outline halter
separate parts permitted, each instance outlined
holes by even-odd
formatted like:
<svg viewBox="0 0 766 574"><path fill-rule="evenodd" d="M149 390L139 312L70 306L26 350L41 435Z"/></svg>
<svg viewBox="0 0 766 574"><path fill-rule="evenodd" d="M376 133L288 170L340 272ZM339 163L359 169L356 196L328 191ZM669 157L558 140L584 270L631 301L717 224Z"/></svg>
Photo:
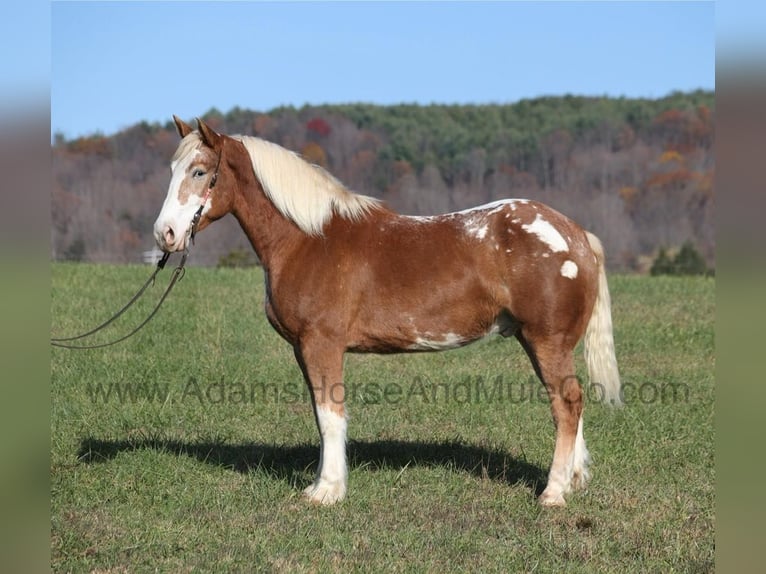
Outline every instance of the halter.
<svg viewBox="0 0 766 574"><path fill-rule="evenodd" d="M202 198L201 204L192 219L189 232L190 240L185 247L179 264L174 270L166 289L152 311L141 323L128 333L110 342L92 345L73 345L68 342L85 338L92 335L108 326L124 313L140 298L149 285L153 285L156 275L163 269L171 254L167 251L158 262L154 271L149 278L133 297L113 316L98 326L84 333L69 337L51 338L51 346L72 349L93 349L107 347L123 341L134 335L154 317L174 286L185 275L185 265L189 252L189 245L193 244L202 212L217 182L222 154L222 148L218 155L214 173Z"/></svg>

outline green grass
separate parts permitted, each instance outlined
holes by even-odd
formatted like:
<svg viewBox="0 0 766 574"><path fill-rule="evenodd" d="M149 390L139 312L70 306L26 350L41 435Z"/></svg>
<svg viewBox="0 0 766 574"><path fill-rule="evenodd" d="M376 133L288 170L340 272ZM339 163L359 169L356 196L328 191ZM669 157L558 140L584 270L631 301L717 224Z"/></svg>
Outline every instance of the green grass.
<svg viewBox="0 0 766 574"><path fill-rule="evenodd" d="M360 571L705 572L714 570L714 282L703 278L610 277L616 342L622 375L628 390L626 408L616 411L594 403L586 406L585 435L594 460L589 490L571 494L566 509L542 509L534 499L544 486L552 455L554 431L547 402L538 400L529 362L516 342L495 338L458 350L442 353L391 356L348 355L345 380L355 389L349 405L349 496L342 504L327 508L306 504L299 492L312 480L318 456L318 435L291 348L269 327L263 312L262 271L191 268L154 321L136 337L116 347L94 351L52 350L51 418L52 568L62 572L209 572L262 570L284 572ZM52 312L54 334L80 332L110 315L149 276L149 267L55 264L52 270ZM151 306L149 300L119 325L125 329ZM498 378L509 394L487 398ZM161 280L149 293L156 298L163 287ZM477 396L477 380L483 382L485 394Z"/></svg>

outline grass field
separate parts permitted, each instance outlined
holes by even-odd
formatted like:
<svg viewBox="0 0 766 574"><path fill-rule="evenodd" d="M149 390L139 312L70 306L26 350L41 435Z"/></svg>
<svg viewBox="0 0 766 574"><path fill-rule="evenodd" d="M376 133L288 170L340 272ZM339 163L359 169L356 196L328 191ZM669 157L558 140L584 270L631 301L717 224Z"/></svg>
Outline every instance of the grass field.
<svg viewBox="0 0 766 574"><path fill-rule="evenodd" d="M570 494L566 509L541 509L534 499L544 486L555 437L547 401L540 400L530 364L516 341L493 338L450 352L394 356L348 355L345 378L350 388L349 498L332 508L306 504L299 493L313 478L318 455L318 435L291 348L268 326L264 313L261 270L190 269L153 322L136 337L116 347L94 351L51 351L51 561L56 572L388 571L629 572L706 572L714 570L714 281L707 278L610 277L618 358L626 388L626 407L617 411L592 402L586 406L585 435L594 461L588 491ZM53 334L80 332L109 316L149 276L149 267L57 264L52 267ZM149 300L120 324L124 330L149 308ZM164 286L161 280L149 293L156 298ZM584 376L584 363L578 353L578 371Z"/></svg>

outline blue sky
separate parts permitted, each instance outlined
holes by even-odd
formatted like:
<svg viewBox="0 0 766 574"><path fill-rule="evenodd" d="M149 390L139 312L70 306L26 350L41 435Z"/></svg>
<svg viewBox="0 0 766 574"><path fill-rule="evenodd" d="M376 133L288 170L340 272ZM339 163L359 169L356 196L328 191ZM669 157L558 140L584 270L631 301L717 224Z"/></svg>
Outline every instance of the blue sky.
<svg viewBox="0 0 766 574"><path fill-rule="evenodd" d="M507 103L543 95L579 94L658 98L673 91L715 88L715 6L708 2L436 3L392 2L246 3L168 2L94 3L54 2L51 7L51 129L70 138L97 132L109 134L143 120L165 122L174 114L189 119L214 107L224 112L235 106L267 112L276 106L351 102L392 103Z"/></svg>

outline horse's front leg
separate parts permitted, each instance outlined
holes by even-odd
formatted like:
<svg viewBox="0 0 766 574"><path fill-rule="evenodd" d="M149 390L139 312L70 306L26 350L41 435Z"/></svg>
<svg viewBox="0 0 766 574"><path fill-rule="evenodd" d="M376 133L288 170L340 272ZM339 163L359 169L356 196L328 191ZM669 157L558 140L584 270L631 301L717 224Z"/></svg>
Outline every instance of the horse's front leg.
<svg viewBox="0 0 766 574"><path fill-rule="evenodd" d="M320 436L320 452L318 470L314 482L304 490L304 495L315 502L327 505L335 503L345 497L347 485L346 436L347 422L344 402L345 394L343 379L343 359L344 349L324 339L306 337L295 348L295 353L311 393L315 417Z"/></svg>

